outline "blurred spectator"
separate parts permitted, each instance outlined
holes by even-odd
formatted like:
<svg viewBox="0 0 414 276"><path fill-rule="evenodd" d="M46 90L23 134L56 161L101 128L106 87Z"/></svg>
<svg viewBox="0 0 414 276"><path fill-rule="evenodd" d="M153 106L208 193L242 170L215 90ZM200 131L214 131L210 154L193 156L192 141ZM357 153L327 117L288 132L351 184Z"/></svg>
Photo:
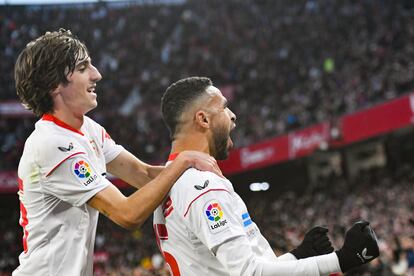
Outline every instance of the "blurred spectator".
<svg viewBox="0 0 414 276"><path fill-rule="evenodd" d="M203 75L211 77L217 86L228 93L232 110L238 115L238 127L234 133L236 146L243 146L317 122L329 120L341 114L354 111L412 90L414 86L414 28L413 5L408 5L407 1L341 0L258 1L254 0L204 1L191 0L179 5L141 5L128 2L118 5L103 2L88 5L50 6L3 6L0 11L0 100L17 99L14 88L13 69L17 54L27 42L45 31L63 27L70 29L88 44L104 79L98 84L99 108L89 115L107 127L113 138L146 161L157 162L166 158L169 146L168 133L161 120L159 109L160 97L168 84L180 78L192 75ZM10 144L12 140L17 142L17 148L3 147L0 157L8 156L1 168L14 169L21 150L20 145L26 138L28 129L16 138L7 134L15 130L3 125L10 119L0 118L1 133L0 142Z"/></svg>
<svg viewBox="0 0 414 276"><path fill-rule="evenodd" d="M181 5L140 5L129 2L113 5L103 2L88 5L50 6L1 6L0 14L0 101L17 100L13 80L14 62L24 45L45 31L63 27L71 30L86 42L103 77L97 88L99 107L89 115L105 126L113 138L142 159L149 162L164 162L169 152L169 135L161 119L159 110L160 98L168 84L183 77L201 75L210 77L228 98L232 109L238 115L238 126L234 134L237 146L243 146L317 122L331 120L336 117L400 95L414 89L414 6L411 1L335 0L264 1L260 0L197 1L190 0ZM414 175L412 164L395 171L380 170L361 173L357 183L338 177L327 179L316 188L301 195L289 193L267 200L253 197L246 201L252 216L277 253L285 252L297 244L306 229L316 224L327 225L336 248L342 243L344 228L361 218L371 221L380 241L381 256L378 261L347 275L414 275L414 204L412 200ZM160 260L150 220L140 231L127 232L101 216L96 240L95 261L95 275L168 275L166 265ZM36 118L5 118L0 118L0 170L16 170L24 143ZM21 250L21 230L18 226L18 205L0 209L0 275L8 275L17 265L17 255Z"/></svg>

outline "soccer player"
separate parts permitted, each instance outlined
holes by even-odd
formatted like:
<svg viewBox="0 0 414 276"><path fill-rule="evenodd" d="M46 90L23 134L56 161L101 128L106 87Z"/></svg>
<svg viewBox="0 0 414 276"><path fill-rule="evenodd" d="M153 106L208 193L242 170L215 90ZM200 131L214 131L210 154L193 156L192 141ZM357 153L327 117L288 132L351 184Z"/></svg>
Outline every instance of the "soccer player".
<svg viewBox="0 0 414 276"><path fill-rule="evenodd" d="M35 125L35 129L26 142L18 169L21 216L20 221L24 231L23 242L24 252L19 256L20 265L12 275L93 275L93 251L98 215L100 211L116 223L126 228L139 227L160 203L176 179L189 167L221 173L214 159L206 154L188 151L167 168L145 164L112 140L104 128L84 114L97 106L97 82L102 78L99 72L93 65L86 46L68 31L61 29L54 32L48 32L28 44L18 57L15 68L16 91L23 103L41 118ZM140 189L128 197L124 196L106 177L107 172Z"/></svg>
<svg viewBox="0 0 414 276"><path fill-rule="evenodd" d="M343 247L334 253L324 228L316 227L309 231L299 247L277 258L251 217L244 202L235 192L231 183L226 179L213 174L189 168L177 181L162 204L154 212L154 228L159 246L174 276L189 275L322 275L334 272L345 271L370 261L379 255L378 244L374 233L366 221L358 222L347 231ZM207 153L218 159L225 159L232 144L230 133L235 126L236 117L228 108L226 99L208 78L190 77L172 84L163 95L161 107L163 118L170 131L172 140L172 148L168 163L175 160L186 150L194 150Z"/></svg>

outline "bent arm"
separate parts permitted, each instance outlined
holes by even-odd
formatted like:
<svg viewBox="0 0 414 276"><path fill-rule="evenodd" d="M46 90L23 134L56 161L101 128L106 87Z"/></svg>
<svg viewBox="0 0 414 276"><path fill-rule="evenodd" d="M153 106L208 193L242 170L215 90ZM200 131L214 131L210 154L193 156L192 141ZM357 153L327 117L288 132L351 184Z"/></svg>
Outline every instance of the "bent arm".
<svg viewBox="0 0 414 276"><path fill-rule="evenodd" d="M232 276L241 275L268 276L281 276L285 275L300 276L307 276L326 275L330 273L340 271L339 263L336 254L334 253L298 260L280 260L278 257L278 261L274 262L264 261L255 257L253 253L246 237L241 236L234 239L227 241L216 248L216 254L217 258L226 268Z"/></svg>
<svg viewBox="0 0 414 276"><path fill-rule="evenodd" d="M135 188L140 188L159 175L164 168L163 166L152 166L143 162L137 158L132 154L126 150L123 150L118 156L106 165L108 172L115 176L116 176Z"/></svg>
<svg viewBox="0 0 414 276"><path fill-rule="evenodd" d="M125 197L113 184L93 196L88 202L89 205L107 216L116 223L126 228L130 229L138 227L148 218L161 202L172 186L182 173L190 167L195 167L204 170L215 172L219 174L221 173L214 158L204 153L191 151L187 151L182 153L167 167L155 178L149 182L140 189L128 197ZM122 171L121 166L118 164L118 172Z"/></svg>
<svg viewBox="0 0 414 276"><path fill-rule="evenodd" d="M132 229L140 226L152 213L161 202L173 184L179 177L190 165L187 158L177 159L166 168L154 179L128 197L125 197L113 184L99 192L88 201L89 205L108 217L113 221L123 227L128 229Z"/></svg>

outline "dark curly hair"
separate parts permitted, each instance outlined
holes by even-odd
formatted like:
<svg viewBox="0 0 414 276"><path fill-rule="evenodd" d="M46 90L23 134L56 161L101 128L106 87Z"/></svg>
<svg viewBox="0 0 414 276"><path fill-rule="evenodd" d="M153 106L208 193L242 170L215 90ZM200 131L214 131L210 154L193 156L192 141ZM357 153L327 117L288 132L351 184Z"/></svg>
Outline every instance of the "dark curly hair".
<svg viewBox="0 0 414 276"><path fill-rule="evenodd" d="M77 39L69 30L59 29L58 31L48 32L27 44L27 45L20 54L15 65L15 84L17 93L25 107L33 111L36 115L41 116L46 113L52 112L54 107L51 92L58 87L59 84L68 84L67 76L75 70L76 62L85 58L89 55L85 44Z"/></svg>
<svg viewBox="0 0 414 276"><path fill-rule="evenodd" d="M213 85L212 81L208 78L204 77L187 77L189 78L182 79L170 85L166 90L163 96L162 95L161 106L162 116L164 121L170 132L170 137L173 141L177 130L179 127L179 120L182 114L186 109L193 101L197 99L205 93L208 87Z"/></svg>

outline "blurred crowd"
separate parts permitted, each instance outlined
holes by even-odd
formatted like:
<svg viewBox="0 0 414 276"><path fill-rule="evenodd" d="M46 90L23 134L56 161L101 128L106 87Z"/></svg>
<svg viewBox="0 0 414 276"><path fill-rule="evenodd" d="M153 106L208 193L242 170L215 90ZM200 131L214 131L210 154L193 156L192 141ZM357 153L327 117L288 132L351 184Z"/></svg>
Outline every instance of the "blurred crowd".
<svg viewBox="0 0 414 276"><path fill-rule="evenodd" d="M145 161L163 163L169 152L169 135L161 119L159 105L162 93L170 83L184 77L195 75L209 76L229 100L230 107L239 117L233 140L240 147L317 122L331 120L336 117L412 91L414 87L414 2L407 0L313 0L279 1L254 0L200 1L190 0L178 5L141 5L130 3L115 6L101 2L94 5L57 7L0 7L0 102L16 100L13 77L14 62L26 43L48 30L55 30L61 27L72 30L89 48L93 62L104 76L97 88L99 107L88 115L102 124L116 141ZM369 219L380 240L381 256L379 260L349 275L414 275L414 205L412 201L414 174L412 164L393 172L385 169L361 173L357 183L338 177L326 179L302 195L289 193L264 201L261 196L246 199L251 215L276 252L286 252L298 244L306 230L316 224L328 226L336 249L341 245L345 228L360 218ZM150 221L140 230L128 232L101 216L96 239L95 260L95 275L169 275L156 246ZM33 129L35 117L13 118L0 115L0 170L16 170L26 137ZM17 257L21 250L21 230L18 226L18 206L15 202L16 208L0 208L0 275L7 275L18 265Z"/></svg>
<svg viewBox="0 0 414 276"><path fill-rule="evenodd" d="M13 77L14 62L26 43L48 30L55 30L61 27L69 29L87 44L94 63L104 76L97 88L99 107L89 114L107 128L112 137L142 159L150 162L165 161L169 149L169 135L161 119L159 108L161 95L169 84L183 77L198 75L209 76L229 100L230 108L238 115L238 127L234 134L237 147L243 146L317 122L331 120L339 115L354 111L412 90L414 86L414 10L412 1L374 0L318 0L274 1L256 0L202 1L190 0L180 4L161 4L141 5L131 2L116 5L104 3L72 6L20 6L0 6L0 101L16 100ZM34 118L12 119L1 116L0 121L0 169L15 169L26 137L33 127Z"/></svg>
<svg viewBox="0 0 414 276"><path fill-rule="evenodd" d="M322 225L329 228L329 234L336 250L342 246L345 230L357 221L363 219L369 221L376 233L379 241L380 252L380 258L359 270L352 271L347 275L376 275L380 276L397 275L414 275L414 204L412 199L414 176L413 165L406 164L394 171L387 169L374 169L367 171L363 171L353 180L348 180L342 177L334 176L319 180L317 186L309 186L307 191L300 195L288 192L274 200L270 198L263 200L263 194L249 200L248 206L255 206L249 210L262 232L270 241L272 246L276 251L285 252L299 245L307 229L315 225Z"/></svg>
<svg viewBox="0 0 414 276"><path fill-rule="evenodd" d="M251 216L278 255L289 251L300 243L306 230L316 225L323 225L329 228L329 235L336 250L342 245L345 230L358 220L363 219L370 221L378 237L381 257L359 270L349 272L347 275L362 275L385 276L401 275L410 276L414 275L414 202L412 202L414 174L413 164L401 166L398 170L378 169L363 172L357 177L358 181L348 181L341 177L326 178L316 187L309 186L304 194L285 193L279 196L269 191L245 199ZM101 215L96 236L94 275L106 275L163 276L169 274L157 247L151 221L149 219L140 230L126 231ZM0 226L0 275L5 275L18 265L17 257L20 252L22 231L18 226L17 203L15 208L0 208L0 217L3 222ZM11 215L10 209L15 210ZM281 183L271 185L284 185Z"/></svg>

